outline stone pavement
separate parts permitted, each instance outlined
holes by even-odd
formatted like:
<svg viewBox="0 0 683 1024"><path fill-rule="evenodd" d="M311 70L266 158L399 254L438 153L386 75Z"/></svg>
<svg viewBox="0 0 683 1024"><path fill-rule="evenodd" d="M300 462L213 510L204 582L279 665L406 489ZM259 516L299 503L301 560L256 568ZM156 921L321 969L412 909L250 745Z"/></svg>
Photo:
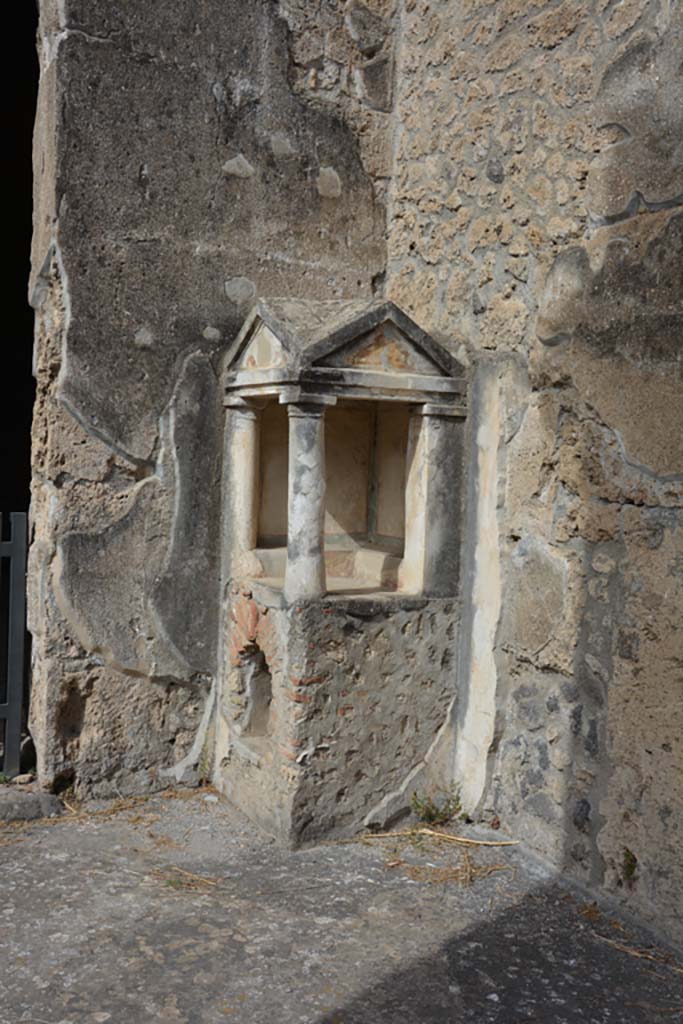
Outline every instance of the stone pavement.
<svg viewBox="0 0 683 1024"><path fill-rule="evenodd" d="M0 834L0 1021L4 1024L152 1024L495 1024L654 1024L683 1021L683 960L628 924L563 887L517 847L465 847L443 841L394 838L283 851L232 808L205 790L132 801L91 813L5 827ZM499 840L501 833L462 826L459 834Z"/></svg>

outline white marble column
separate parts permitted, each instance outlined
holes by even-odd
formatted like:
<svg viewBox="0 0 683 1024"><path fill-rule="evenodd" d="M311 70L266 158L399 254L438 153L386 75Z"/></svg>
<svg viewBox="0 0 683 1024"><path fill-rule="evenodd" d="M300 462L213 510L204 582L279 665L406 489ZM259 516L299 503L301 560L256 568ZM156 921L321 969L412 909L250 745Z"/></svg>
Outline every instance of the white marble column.
<svg viewBox="0 0 683 1024"><path fill-rule="evenodd" d="M427 521L427 433L420 410L416 409L410 415L406 459L405 524L404 553L399 575L399 590L416 595L422 592L424 587Z"/></svg>
<svg viewBox="0 0 683 1024"><path fill-rule="evenodd" d="M410 419L407 454L404 557L401 565L399 588L406 593L436 596L453 596L457 592L462 492L462 464L465 409L432 405L416 406Z"/></svg>
<svg viewBox="0 0 683 1024"><path fill-rule="evenodd" d="M287 404L289 423L288 524L287 557L284 587L284 593L287 603L321 597L326 593L326 582L324 539L325 493L325 467L324 404L303 399Z"/></svg>
<svg viewBox="0 0 683 1024"><path fill-rule="evenodd" d="M232 542L231 562L231 576L236 577L260 573L261 566L254 552L257 543L259 491L260 435L260 414L258 408L245 401L235 400L230 405L230 491L229 495L230 513L230 530Z"/></svg>

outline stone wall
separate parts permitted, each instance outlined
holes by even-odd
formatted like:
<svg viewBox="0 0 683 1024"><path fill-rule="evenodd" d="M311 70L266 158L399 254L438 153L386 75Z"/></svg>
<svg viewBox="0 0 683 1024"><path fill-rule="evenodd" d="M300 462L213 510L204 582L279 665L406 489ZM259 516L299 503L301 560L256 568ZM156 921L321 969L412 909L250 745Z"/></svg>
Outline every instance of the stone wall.
<svg viewBox="0 0 683 1024"><path fill-rule="evenodd" d="M215 782L245 813L279 838L296 843L323 837L353 835L365 824L382 827L410 812L411 798L440 741L442 729L457 705L455 662L458 634L457 608L453 600L393 596L380 599L344 596L285 608L266 602L264 587L253 593L247 587L233 584L226 621L225 669L217 723ZM256 654L272 679L267 730L243 728L253 696L243 668Z"/></svg>
<svg viewBox="0 0 683 1024"><path fill-rule="evenodd" d="M295 31L301 12L294 3L165 0L162 16L136 0L42 0L40 31L41 81L35 140L35 198L32 298L36 311L37 402L34 419L30 627L33 634L33 701L31 715L42 781L58 788L74 783L79 795L126 793L158 784L158 772L186 753L215 673L218 597L218 551L222 412L217 384L218 362L255 294L288 294L316 298L370 296L382 279L385 261L382 141L389 119L356 86L352 67L343 83L333 78L340 38L360 69L380 55L388 24L379 18L360 30L374 33L371 58L350 38L342 7L327 6L306 26L305 39L330 51L304 53Z"/></svg>
<svg viewBox="0 0 683 1024"><path fill-rule="evenodd" d="M473 380L466 607L464 611L461 674L470 692L461 696L453 757L468 809L486 819L497 813L506 826L590 885L601 886L672 934L682 935L675 907L683 882L681 843L683 743L683 576L683 259L683 103L681 10L669 2L585 2L404 0L398 57L396 158L389 205L388 294L470 365Z"/></svg>
<svg viewBox="0 0 683 1024"><path fill-rule="evenodd" d="M422 788L457 780L469 811L486 819L495 814L531 846L680 938L675 908L682 885L683 641L681 630L683 535L682 226L682 14L670 0L374 0L312 4L301 0L164 0L164 17L135 0L41 0L41 83L37 127L33 297L37 320L30 612L35 654L32 720L42 781L57 788L74 783L80 795L139 791L160 783L159 773L191 749L215 674L218 596L217 558L221 413L216 386L218 361L255 294L325 298L367 296L382 289L471 368L469 466L459 661L443 675L461 696L411 785Z"/></svg>

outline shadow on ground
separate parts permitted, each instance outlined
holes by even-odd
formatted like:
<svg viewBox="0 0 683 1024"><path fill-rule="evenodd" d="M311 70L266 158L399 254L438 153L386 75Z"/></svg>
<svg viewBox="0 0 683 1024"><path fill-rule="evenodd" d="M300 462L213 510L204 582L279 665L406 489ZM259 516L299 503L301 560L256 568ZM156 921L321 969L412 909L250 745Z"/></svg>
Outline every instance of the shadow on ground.
<svg viewBox="0 0 683 1024"><path fill-rule="evenodd" d="M196 791L123 801L100 810L0 828L0 1024L371 1024L654 1024L683 1021L683 968L655 946L650 936L568 891L518 846L465 846L452 840L393 836L293 850L282 849L212 792ZM499 842L501 833L457 823L461 837Z"/></svg>
<svg viewBox="0 0 683 1024"><path fill-rule="evenodd" d="M683 1021L683 974L673 958L653 947L642 933L638 946L633 946L633 932L618 921L602 915L593 905L587 905L583 922L574 898L560 884L551 884L530 893L520 903L463 934L455 934L430 955L392 973L340 1009L319 1018L318 1024L441 1024L607 1024L655 1024L667 1021Z"/></svg>

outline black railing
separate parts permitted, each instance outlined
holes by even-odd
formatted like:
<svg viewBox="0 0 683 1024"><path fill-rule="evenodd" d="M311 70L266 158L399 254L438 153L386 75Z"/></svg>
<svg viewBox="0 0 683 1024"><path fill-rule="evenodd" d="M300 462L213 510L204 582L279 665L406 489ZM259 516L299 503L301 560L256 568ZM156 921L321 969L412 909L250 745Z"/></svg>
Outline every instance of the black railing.
<svg viewBox="0 0 683 1024"><path fill-rule="evenodd" d="M24 674L26 590L27 515L23 513L10 513L10 539L0 541L0 770L8 778L20 772L20 753L24 683Z"/></svg>

